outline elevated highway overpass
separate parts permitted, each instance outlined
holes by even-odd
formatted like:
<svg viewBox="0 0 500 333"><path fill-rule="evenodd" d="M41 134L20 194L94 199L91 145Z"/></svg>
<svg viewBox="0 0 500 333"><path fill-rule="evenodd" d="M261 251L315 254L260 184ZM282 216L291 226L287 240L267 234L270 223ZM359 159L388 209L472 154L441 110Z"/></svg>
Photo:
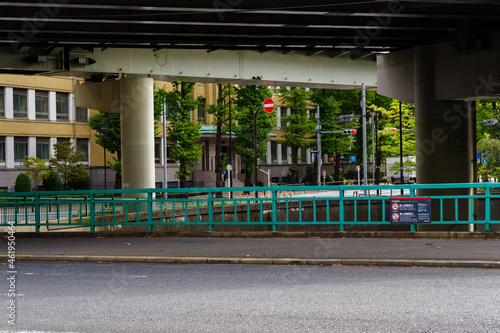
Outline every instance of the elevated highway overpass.
<svg viewBox="0 0 500 333"><path fill-rule="evenodd" d="M353 89L364 83L370 88L377 87L380 94L416 104L417 176L420 183L473 182L475 163L475 117L474 100L500 96L500 2L495 0L397 0L391 1L369 0L327 0L274 2L258 0L170 1L165 5L152 0L135 1L57 0L0 1L0 72L40 75L73 75L100 82L102 88L85 84L90 97L108 95L100 90L112 85L109 95L122 102L112 110L128 115L121 122L141 124L138 133L151 131L151 123L141 123L152 111L152 100L148 97L152 87L152 79L177 80ZM154 167L152 158L137 155L136 151L153 153L152 134L150 139L132 135L124 141L124 166L127 159L143 162L123 177L126 184ZM136 187L155 187L149 176L132 185ZM123 94L141 95L132 103L123 103ZM84 97L82 106L95 107L93 99ZM141 141L145 145L140 149L128 143ZM110 109L101 102L99 110Z"/></svg>

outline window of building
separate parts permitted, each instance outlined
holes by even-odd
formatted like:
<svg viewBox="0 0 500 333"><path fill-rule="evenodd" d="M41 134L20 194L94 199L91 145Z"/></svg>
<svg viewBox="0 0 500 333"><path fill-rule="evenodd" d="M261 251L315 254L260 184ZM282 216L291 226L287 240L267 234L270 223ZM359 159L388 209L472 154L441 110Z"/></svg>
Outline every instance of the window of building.
<svg viewBox="0 0 500 333"><path fill-rule="evenodd" d="M155 137L154 146L154 152L155 164L161 164L161 148L162 150L161 138L159 138Z"/></svg>
<svg viewBox="0 0 500 333"><path fill-rule="evenodd" d="M47 138L37 138L36 143L36 157L42 160L49 160L49 139Z"/></svg>
<svg viewBox="0 0 500 333"><path fill-rule="evenodd" d="M27 95L26 90L21 90L15 89L13 93L13 117L15 118L26 119L27 117Z"/></svg>
<svg viewBox="0 0 500 333"><path fill-rule="evenodd" d="M75 116L76 122L88 122L88 108L76 107L76 112Z"/></svg>
<svg viewBox="0 0 500 333"><path fill-rule="evenodd" d="M4 88L2 87L0 87L0 118L4 118L5 116L4 96Z"/></svg>
<svg viewBox="0 0 500 333"><path fill-rule="evenodd" d="M69 113L68 98L68 94L58 93L57 92L56 99L56 119L61 121L65 121L69 120Z"/></svg>
<svg viewBox="0 0 500 333"><path fill-rule="evenodd" d="M5 137L0 137L0 166L5 166Z"/></svg>
<svg viewBox="0 0 500 333"><path fill-rule="evenodd" d="M304 164L307 162L306 156L307 150L305 147L301 147L303 148L300 148L301 154L301 162L299 163Z"/></svg>
<svg viewBox="0 0 500 333"><path fill-rule="evenodd" d="M198 113L197 118L198 116L198 122L206 123L205 122L205 99L201 99L199 104L198 105Z"/></svg>
<svg viewBox="0 0 500 333"><path fill-rule="evenodd" d="M57 144L59 144L59 145L67 141L71 141L70 140L69 138L63 138L59 137L61 138L57 138Z"/></svg>
<svg viewBox="0 0 500 333"><path fill-rule="evenodd" d="M316 110L311 110L307 111L309 112L309 118L312 119L316 119Z"/></svg>
<svg viewBox="0 0 500 333"><path fill-rule="evenodd" d="M271 163L277 163L277 142L275 141L271 141Z"/></svg>
<svg viewBox="0 0 500 333"><path fill-rule="evenodd" d="M171 157L172 155L172 150L174 146L175 145L167 143L167 163L176 163L176 160Z"/></svg>
<svg viewBox="0 0 500 333"><path fill-rule="evenodd" d="M283 118L287 116L287 108L285 107L281 107L280 109L281 125L282 127L286 126L286 122L283 121Z"/></svg>
<svg viewBox="0 0 500 333"><path fill-rule="evenodd" d="M35 105L36 119L49 119L48 104L48 93L46 92L39 92L37 91L35 95Z"/></svg>
<svg viewBox="0 0 500 333"><path fill-rule="evenodd" d="M76 151L82 153L83 153L83 155L82 160L83 164L88 164L89 154L89 140L87 139L77 139L76 144Z"/></svg>
<svg viewBox="0 0 500 333"><path fill-rule="evenodd" d="M22 165L25 159L25 158L28 154L28 147L27 138L25 137L15 137L14 140L14 165L18 166Z"/></svg>
<svg viewBox="0 0 500 333"><path fill-rule="evenodd" d="M85 165L89 165L89 140L87 139L77 139L75 144L76 152L81 153L82 153L82 155L81 164ZM59 141L58 139L58 143L60 143Z"/></svg>
<svg viewBox="0 0 500 333"><path fill-rule="evenodd" d="M288 154L288 150L286 146L284 145L282 145L281 148L281 153L282 163L287 163L288 161L287 162Z"/></svg>

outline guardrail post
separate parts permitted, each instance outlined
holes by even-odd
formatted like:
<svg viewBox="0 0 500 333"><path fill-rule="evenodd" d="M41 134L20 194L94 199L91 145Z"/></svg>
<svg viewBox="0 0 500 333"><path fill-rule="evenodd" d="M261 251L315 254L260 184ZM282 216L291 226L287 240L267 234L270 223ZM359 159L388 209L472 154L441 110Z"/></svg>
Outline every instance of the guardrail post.
<svg viewBox="0 0 500 333"><path fill-rule="evenodd" d="M277 190L272 190L272 228L273 232L276 232L277 230Z"/></svg>
<svg viewBox="0 0 500 333"><path fill-rule="evenodd" d="M210 189L208 195L208 212L209 232L213 231L213 224L214 220L213 211L213 193L212 189Z"/></svg>
<svg viewBox="0 0 500 333"><path fill-rule="evenodd" d="M90 212L90 230L91 232L95 232L95 201L94 192L91 190L89 194Z"/></svg>
<svg viewBox="0 0 500 333"><path fill-rule="evenodd" d="M40 197L37 191L35 194L35 219L36 231L37 233L40 232L40 226L41 222L40 215Z"/></svg>
<svg viewBox="0 0 500 333"><path fill-rule="evenodd" d="M345 213L344 210L344 190L342 187L339 191L339 223L340 221L339 230L340 232L344 232Z"/></svg>
<svg viewBox="0 0 500 333"><path fill-rule="evenodd" d="M151 232L153 227L153 191L152 189L148 189L147 196L148 194L148 232Z"/></svg>
<svg viewBox="0 0 500 333"><path fill-rule="evenodd" d="M490 203L491 195L491 187L486 187L485 190L486 197L485 198L485 230L486 232L490 232L491 230L490 224L491 218L491 201Z"/></svg>

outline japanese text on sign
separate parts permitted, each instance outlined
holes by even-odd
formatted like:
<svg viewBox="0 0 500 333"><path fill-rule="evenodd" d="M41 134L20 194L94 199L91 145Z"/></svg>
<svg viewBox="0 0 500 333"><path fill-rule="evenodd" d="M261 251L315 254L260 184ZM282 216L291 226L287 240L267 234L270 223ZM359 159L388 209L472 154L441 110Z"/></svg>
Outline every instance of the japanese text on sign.
<svg viewBox="0 0 500 333"><path fill-rule="evenodd" d="M391 213L391 223L409 223L413 224L422 223L431 223L431 202L430 198L412 198L408 199L390 199Z"/></svg>

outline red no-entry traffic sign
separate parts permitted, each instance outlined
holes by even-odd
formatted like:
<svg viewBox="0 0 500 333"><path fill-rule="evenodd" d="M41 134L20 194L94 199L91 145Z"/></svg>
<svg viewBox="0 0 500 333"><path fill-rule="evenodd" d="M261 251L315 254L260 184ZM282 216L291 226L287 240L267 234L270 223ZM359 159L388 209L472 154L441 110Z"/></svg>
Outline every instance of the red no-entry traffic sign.
<svg viewBox="0 0 500 333"><path fill-rule="evenodd" d="M264 110L268 113L272 113L274 109L275 105L273 100L270 98L266 98L263 104L263 106Z"/></svg>

